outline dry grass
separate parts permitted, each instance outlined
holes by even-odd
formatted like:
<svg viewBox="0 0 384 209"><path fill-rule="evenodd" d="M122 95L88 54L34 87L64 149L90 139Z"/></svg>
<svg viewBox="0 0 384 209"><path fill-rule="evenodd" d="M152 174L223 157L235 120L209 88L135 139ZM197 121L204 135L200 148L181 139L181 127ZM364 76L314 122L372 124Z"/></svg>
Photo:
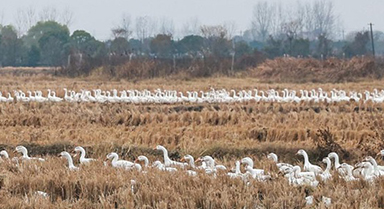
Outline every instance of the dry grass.
<svg viewBox="0 0 384 209"><path fill-rule="evenodd" d="M258 208L305 208L304 196L312 193L318 201L324 196L331 197L334 208L382 208L384 203L383 178L373 185L361 182L349 183L336 179L313 190L305 187L292 188L283 177L277 177L273 164L267 163L265 156L268 152L276 152L282 161L297 163L302 160L294 155L300 147L308 150L312 160L318 163L332 149L344 150L348 154L343 160L352 163L359 161L363 156L376 154L383 147L384 129L383 105L350 102L335 104L282 104L248 103L227 105L221 104L199 105L154 105L140 106L128 104L74 104L64 103L56 104L22 103L0 104L0 147L12 151L16 145L25 144L32 155L41 155L48 159L46 163L15 165L2 162L0 168L0 208L7 208L210 208ZM326 90L334 88L349 90L360 90L376 88L384 88L383 82L372 82L318 85L314 84L259 84L255 79L217 78L172 82L161 79L143 81L132 83L123 81L75 80L48 76L22 77L5 76L0 79L3 91L18 89L45 89L50 88L61 91L65 87L77 90L84 88L121 89L153 89L157 88L186 90L207 90L211 85L215 88L254 89L282 88L298 89L303 88L308 89L320 87ZM152 161L163 157L151 148L161 143L169 149L171 158L177 159L186 154L191 154L196 157L209 154L228 167L233 167L235 159L247 156L254 158L256 167L265 169L273 173L274 180L264 183L253 181L248 186L240 180L229 179L224 174L214 178L208 176L190 177L183 173L171 174L149 169L148 173L128 172L102 166L101 162L109 152L115 151L125 159L132 160L143 153ZM72 151L77 144L86 147L89 156L100 159L95 165L82 167L77 173L66 170L65 161L55 156L63 150ZM130 182L131 178L138 182L136 194L132 194ZM48 192L49 198L45 199L33 194L38 190ZM316 207L322 207L320 202Z"/></svg>

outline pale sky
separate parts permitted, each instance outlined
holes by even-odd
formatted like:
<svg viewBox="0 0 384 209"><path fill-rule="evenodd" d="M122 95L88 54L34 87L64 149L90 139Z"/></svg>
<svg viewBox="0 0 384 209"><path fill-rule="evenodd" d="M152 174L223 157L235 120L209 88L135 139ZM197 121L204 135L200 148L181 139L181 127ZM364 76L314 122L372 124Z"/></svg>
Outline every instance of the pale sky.
<svg viewBox="0 0 384 209"><path fill-rule="evenodd" d="M0 0L0 21L4 24L13 23L18 10L33 7L37 12L46 7L56 8L59 12L67 8L74 13L74 21L70 28L71 32L77 29L83 29L89 32L97 38L103 40L107 39L111 37L110 29L119 23L123 13L130 14L134 21L136 17L143 16L148 16L159 19L164 17L172 19L175 25L176 30L180 30L185 22L193 18L198 18L201 23L209 25L218 24L225 22L234 22L237 26L237 34L249 28L252 15L253 7L258 0L11 0ZM335 13L340 15L345 31L352 31L366 29L369 22L374 22L374 29L384 31L384 0L334 0ZM291 4L295 6L298 0L268 0L268 2L282 2L288 6ZM301 0L302 2L313 0Z"/></svg>

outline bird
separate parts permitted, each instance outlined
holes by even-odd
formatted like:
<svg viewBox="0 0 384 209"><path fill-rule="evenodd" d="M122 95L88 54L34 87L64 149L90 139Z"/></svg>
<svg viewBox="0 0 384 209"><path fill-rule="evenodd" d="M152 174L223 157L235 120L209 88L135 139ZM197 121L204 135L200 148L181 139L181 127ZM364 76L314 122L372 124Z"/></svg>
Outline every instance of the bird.
<svg viewBox="0 0 384 209"><path fill-rule="evenodd" d="M28 151L25 147L20 145L21 146L17 146L15 149L15 152L18 152L23 154L21 158L23 160L35 160L42 161L42 162L46 160L42 158L29 157L28 155Z"/></svg>
<svg viewBox="0 0 384 209"><path fill-rule="evenodd" d="M107 159L111 160L112 159L111 163L113 167L118 168L123 168L127 170L136 169L140 171L142 169L140 165L132 162L131 161L123 160L119 160L118 154L114 152L111 152L111 153L107 155Z"/></svg>
<svg viewBox="0 0 384 209"><path fill-rule="evenodd" d="M91 158L87 158L85 157L86 153L84 148L80 146L76 146L78 147L75 147L74 151L77 153L78 152L80 152L81 153L79 161L80 161L80 164L87 164L93 161L95 161L95 159ZM76 156L78 154L75 154L75 155Z"/></svg>
<svg viewBox="0 0 384 209"><path fill-rule="evenodd" d="M79 168L75 166L74 167L73 161L71 156L68 152L64 151L62 152L58 155L66 159L67 159L68 162L68 166L69 170L79 170Z"/></svg>
<svg viewBox="0 0 384 209"><path fill-rule="evenodd" d="M297 153L297 155L302 155L304 158L304 171L307 171L315 173L316 175L322 173L323 171L321 167L316 165L311 164L309 161L308 154L304 151L306 150L300 149Z"/></svg>

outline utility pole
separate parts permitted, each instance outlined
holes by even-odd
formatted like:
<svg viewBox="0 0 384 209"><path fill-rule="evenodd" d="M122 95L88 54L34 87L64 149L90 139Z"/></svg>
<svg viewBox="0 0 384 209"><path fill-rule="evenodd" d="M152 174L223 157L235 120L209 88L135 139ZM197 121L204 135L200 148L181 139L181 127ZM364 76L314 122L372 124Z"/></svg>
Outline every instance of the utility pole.
<svg viewBox="0 0 384 209"><path fill-rule="evenodd" d="M373 24L371 23L369 23L370 29L371 38L372 48L372 52L374 58L375 56L374 41L373 38L373 32L372 28Z"/></svg>

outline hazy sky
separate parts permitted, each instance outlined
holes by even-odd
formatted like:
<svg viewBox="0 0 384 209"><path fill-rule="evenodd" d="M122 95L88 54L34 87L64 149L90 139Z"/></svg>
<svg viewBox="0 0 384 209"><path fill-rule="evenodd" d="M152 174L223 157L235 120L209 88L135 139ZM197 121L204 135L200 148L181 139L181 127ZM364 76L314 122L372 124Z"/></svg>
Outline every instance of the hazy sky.
<svg viewBox="0 0 384 209"><path fill-rule="evenodd" d="M74 13L74 21L70 28L71 31L78 29L83 29L91 33L96 37L103 40L111 37L110 29L118 24L123 13L129 13L134 21L135 17L147 15L156 18L160 18L165 17L173 19L176 29L181 29L184 22L196 17L204 24L220 24L224 22L232 21L236 23L238 33L249 28L253 7L258 0L11 0L0 0L0 11L3 15L3 24L13 23L18 10L32 6L37 12L45 7L55 7L59 12L67 8ZM334 0L335 13L339 14L346 31L361 30L368 27L366 23L373 22L375 29L384 30L384 0ZM279 0L285 5L291 5L295 6L298 0ZM277 0L268 0L268 2L280 2ZM304 2L313 0L301 0Z"/></svg>

